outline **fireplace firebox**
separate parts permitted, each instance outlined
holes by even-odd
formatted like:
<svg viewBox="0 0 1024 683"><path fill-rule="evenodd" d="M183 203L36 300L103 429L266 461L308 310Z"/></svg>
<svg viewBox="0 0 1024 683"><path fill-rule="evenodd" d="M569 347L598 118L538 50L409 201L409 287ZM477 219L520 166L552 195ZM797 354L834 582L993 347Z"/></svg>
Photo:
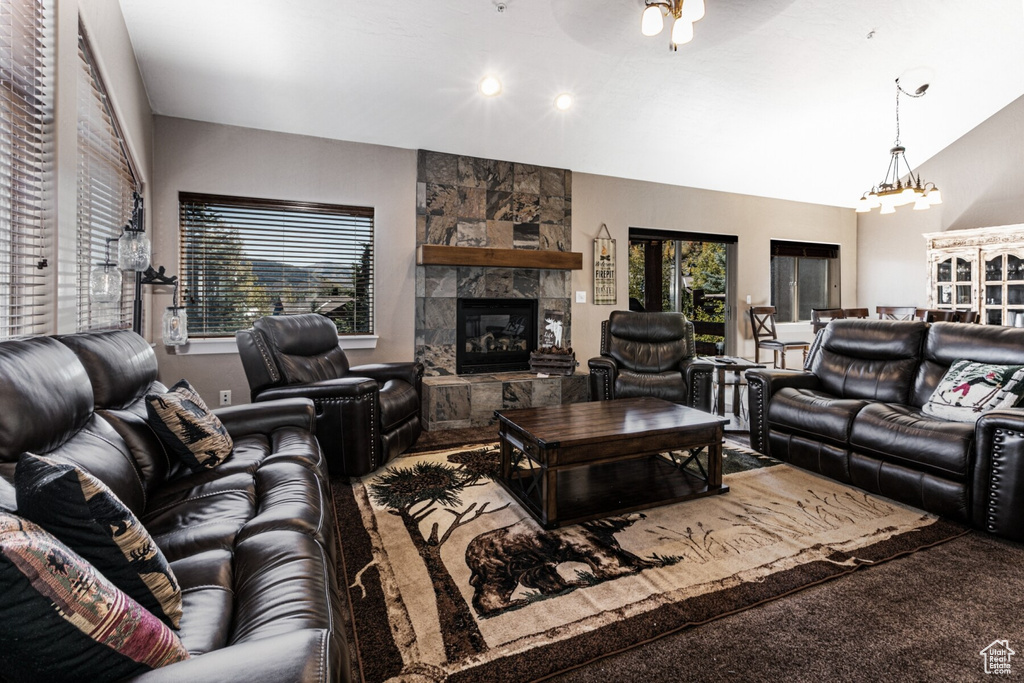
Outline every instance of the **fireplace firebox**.
<svg viewBox="0 0 1024 683"><path fill-rule="evenodd" d="M462 374L529 370L529 354L536 349L538 335L537 331L538 303L536 299L468 299L458 298L457 303L456 342L456 373Z"/></svg>

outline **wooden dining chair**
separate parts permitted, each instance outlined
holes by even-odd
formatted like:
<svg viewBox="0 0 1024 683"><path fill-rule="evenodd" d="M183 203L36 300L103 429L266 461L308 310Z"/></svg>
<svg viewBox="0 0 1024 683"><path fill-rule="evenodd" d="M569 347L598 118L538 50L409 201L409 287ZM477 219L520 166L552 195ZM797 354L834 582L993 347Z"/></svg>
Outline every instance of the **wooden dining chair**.
<svg viewBox="0 0 1024 683"><path fill-rule="evenodd" d="M912 306L906 307L876 306L876 314L883 320L912 320L916 318L917 308Z"/></svg>
<svg viewBox="0 0 1024 683"><path fill-rule="evenodd" d="M915 318L927 322L952 322L956 320L957 315L955 311L940 309L928 309L920 308L916 310Z"/></svg>
<svg viewBox="0 0 1024 683"><path fill-rule="evenodd" d="M831 308L829 309L812 309L811 314L812 331L816 335L828 325L832 320L841 319L847 317L844 309L838 308Z"/></svg>
<svg viewBox="0 0 1024 683"><path fill-rule="evenodd" d="M844 310L845 318L860 319L867 319L869 316L869 312L868 308L849 308Z"/></svg>
<svg viewBox="0 0 1024 683"><path fill-rule="evenodd" d="M773 361L775 366L786 369L786 351L800 349L803 353L803 360L805 362L810 343L805 341L778 340L775 321L776 308L772 306L762 306L760 307L751 307L748 312L755 341L755 363L760 363L759 353L762 348L773 351L774 356ZM781 352L781 365L778 359Z"/></svg>
<svg viewBox="0 0 1024 683"><path fill-rule="evenodd" d="M977 323L979 315L977 311L971 310L966 310L964 311L958 311L956 321L961 323L972 324Z"/></svg>

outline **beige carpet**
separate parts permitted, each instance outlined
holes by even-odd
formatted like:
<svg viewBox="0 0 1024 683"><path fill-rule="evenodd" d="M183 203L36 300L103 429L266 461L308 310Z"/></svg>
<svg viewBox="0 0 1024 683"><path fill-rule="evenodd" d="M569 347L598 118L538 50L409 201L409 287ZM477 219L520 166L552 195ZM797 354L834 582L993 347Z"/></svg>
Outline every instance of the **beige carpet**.
<svg viewBox="0 0 1024 683"><path fill-rule="evenodd" d="M412 455L367 478L335 485L345 575L361 674L365 681L404 680L410 681L535 680L660 637L690 625L724 616L870 565L961 535L965 530L914 510L768 459L740 447L727 447L724 466L730 493L550 531L541 530L489 477L496 471L496 448L491 443Z"/></svg>

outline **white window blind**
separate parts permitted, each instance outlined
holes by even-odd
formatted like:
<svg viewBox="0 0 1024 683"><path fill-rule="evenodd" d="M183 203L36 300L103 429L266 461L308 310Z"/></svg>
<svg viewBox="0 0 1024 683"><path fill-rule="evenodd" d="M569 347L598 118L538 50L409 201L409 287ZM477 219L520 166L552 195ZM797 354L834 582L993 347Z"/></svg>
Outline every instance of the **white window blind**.
<svg viewBox="0 0 1024 683"><path fill-rule="evenodd" d="M0 338L47 332L50 269L45 258L52 238L43 217L46 181L45 176L50 171L49 156L52 114L52 27L53 5L50 0L3 0L0 4Z"/></svg>
<svg viewBox="0 0 1024 683"><path fill-rule="evenodd" d="M78 329L83 330L130 327L134 284L134 272L123 273L123 288L120 302L102 303L91 301L89 295L89 273L93 266L106 260L107 240L119 237L123 227L131 220L133 192L141 192L129 153L83 28L80 23L79 38L78 129L77 256ZM111 261L117 261L117 243L109 243Z"/></svg>
<svg viewBox="0 0 1024 683"><path fill-rule="evenodd" d="M181 259L182 301L186 305L191 337L230 337L262 316L318 312L334 320L341 335L373 333L373 253L374 233L373 208L368 208L181 193L179 199L181 238Z"/></svg>

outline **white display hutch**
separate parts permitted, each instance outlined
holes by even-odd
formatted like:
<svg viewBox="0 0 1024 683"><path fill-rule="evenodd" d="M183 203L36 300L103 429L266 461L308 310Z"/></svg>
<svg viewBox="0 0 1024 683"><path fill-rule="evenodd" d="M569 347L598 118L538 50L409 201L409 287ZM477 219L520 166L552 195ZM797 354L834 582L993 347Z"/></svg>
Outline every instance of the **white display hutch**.
<svg viewBox="0 0 1024 683"><path fill-rule="evenodd" d="M980 312L979 323L996 325L1014 325L1018 314L1024 314L1024 224L949 231L924 234L927 244L929 308L960 311L973 310Z"/></svg>

